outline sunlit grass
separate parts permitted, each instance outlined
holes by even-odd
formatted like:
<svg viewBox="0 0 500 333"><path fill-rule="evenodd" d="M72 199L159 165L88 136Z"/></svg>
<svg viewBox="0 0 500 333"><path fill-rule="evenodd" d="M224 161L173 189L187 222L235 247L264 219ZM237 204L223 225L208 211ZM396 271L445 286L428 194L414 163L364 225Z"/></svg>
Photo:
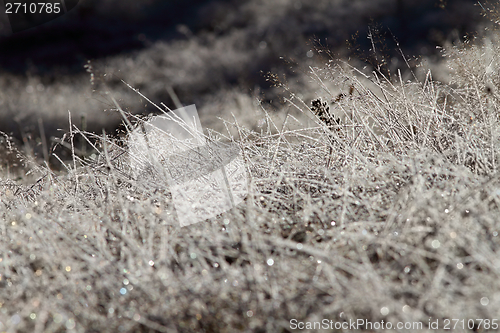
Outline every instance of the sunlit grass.
<svg viewBox="0 0 500 333"><path fill-rule="evenodd" d="M499 151L498 42L493 38L483 46L459 46L449 53L453 70L452 84L434 82L430 73L422 80L383 77L379 72L368 73L342 62L331 62L322 67L310 67L310 77L318 83L317 102L301 99L291 90L282 120L263 109L260 130L239 124L238 117L224 120L228 131L210 135L239 144L248 171L249 194L243 204L211 220L180 228L167 186L139 186L130 168L126 136L121 138L83 132L74 126L66 139L71 159L61 159L65 171L55 173L37 160L4 144L30 172L23 184L5 177L0 180L0 331L17 332L239 332L290 332L290 320L310 322L326 319L340 322L361 319L377 322L422 322L424 330L430 332L429 319L495 319L500 309L499 213L500 181L498 174ZM71 136L85 136L89 143L87 154L74 153Z"/></svg>

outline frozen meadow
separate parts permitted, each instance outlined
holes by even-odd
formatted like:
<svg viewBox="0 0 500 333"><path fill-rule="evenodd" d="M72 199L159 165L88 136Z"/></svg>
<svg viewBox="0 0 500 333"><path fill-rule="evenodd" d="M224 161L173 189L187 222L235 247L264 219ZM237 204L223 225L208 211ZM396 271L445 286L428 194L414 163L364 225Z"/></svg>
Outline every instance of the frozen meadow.
<svg viewBox="0 0 500 333"><path fill-rule="evenodd" d="M0 332L295 332L301 323L330 322L334 332L350 331L342 324L360 320L385 324L384 328L356 327L361 331L397 331L398 324L421 324L422 332L435 332L455 325L454 332L496 332L500 310L500 180L498 169L500 146L500 58L499 38L493 31L486 39L445 48L444 58L450 82L439 82L423 67L406 72L327 57L308 67L304 75L308 77L307 94L277 74L267 78L285 97L279 113L238 93L252 107L241 107L219 120L219 130L205 130L205 141L238 148L247 184L242 200L211 219L181 227L172 184L160 175L178 161L162 155L165 149L161 133L147 136L164 126L123 110L117 97L109 90L110 110L124 121L122 134L86 131L74 122L64 138L57 140L58 150L36 156L5 134L1 139L0 216ZM147 94L128 92L146 100ZM150 162L153 172L143 171ZM39 139L38 146L51 146ZM61 170L49 166L58 163ZM438 330L430 324L438 321ZM321 331L313 326L308 331Z"/></svg>

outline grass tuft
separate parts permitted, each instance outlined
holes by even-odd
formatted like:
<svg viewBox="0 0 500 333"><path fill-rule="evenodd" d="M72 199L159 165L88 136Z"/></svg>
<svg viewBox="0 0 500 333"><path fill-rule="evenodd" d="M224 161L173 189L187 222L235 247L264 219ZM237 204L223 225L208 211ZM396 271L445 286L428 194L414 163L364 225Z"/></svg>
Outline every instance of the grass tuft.
<svg viewBox="0 0 500 333"><path fill-rule="evenodd" d="M0 332L291 332L291 319L305 322L362 320L390 323L422 323L422 332L431 332L429 318L445 323L444 319L474 320L475 328L493 329L492 322L479 322L478 318L495 319L500 310L500 246L499 227L500 178L497 173L499 142L498 45L494 40L482 46L460 46L449 53L455 80L450 84L434 82L430 71L424 81L388 78L379 72L368 73L342 62L331 62L322 68L311 67L311 76L323 89L311 103L291 94L288 100L291 108L280 125L266 113L266 126L259 132L226 119L227 132L235 131L248 168L249 194L244 203L212 220L179 228L167 186L139 186L130 168L126 138L113 138L72 129L71 136L83 135L93 145L93 152L79 156L74 149L67 171L56 173L43 166L31 167L32 185L20 185L6 177L0 180ZM341 99L329 87L348 90Z"/></svg>

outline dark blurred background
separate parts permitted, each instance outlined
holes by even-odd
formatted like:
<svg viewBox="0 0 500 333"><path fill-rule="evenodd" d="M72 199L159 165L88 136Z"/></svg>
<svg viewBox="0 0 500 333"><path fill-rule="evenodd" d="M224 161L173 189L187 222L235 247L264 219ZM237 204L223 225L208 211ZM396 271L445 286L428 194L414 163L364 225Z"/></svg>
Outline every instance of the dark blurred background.
<svg viewBox="0 0 500 333"><path fill-rule="evenodd" d="M357 57L370 62L370 42L367 37L369 29L385 40L382 52L392 67L404 65L395 47L395 37L407 56L421 56L439 61L437 46L458 41L484 31L485 22L476 0L315 0L266 0L81 0L76 8L60 18L32 29L12 34L5 17L0 17L0 130L25 140L40 136L42 125L47 141L53 136L61 136L68 127L68 109L75 124L94 132L114 131L121 120L114 111L110 96L116 98L125 110L139 114L155 112L154 108L123 84L123 79L157 103L163 101L170 107L175 107L166 88L171 87L184 105L195 103L206 126L216 127L216 117L231 114L249 114L247 108L255 108L257 98L273 109L279 109L277 92L266 79L265 73L284 74L297 90L307 81L298 69L320 62L314 53L314 39L340 57Z"/></svg>

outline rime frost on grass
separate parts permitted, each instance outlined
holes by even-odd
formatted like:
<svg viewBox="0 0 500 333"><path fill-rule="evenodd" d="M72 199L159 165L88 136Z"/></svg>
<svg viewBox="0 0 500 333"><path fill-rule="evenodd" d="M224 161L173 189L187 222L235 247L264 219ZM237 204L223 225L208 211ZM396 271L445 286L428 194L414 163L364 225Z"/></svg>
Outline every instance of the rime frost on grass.
<svg viewBox="0 0 500 333"><path fill-rule="evenodd" d="M389 82L371 75L369 84L344 67L331 66L322 72L354 87L352 94L339 100L325 92L323 100L335 100L329 111L344 117L333 131L311 112L309 103L291 97L289 101L315 122L316 126L293 130L266 117L269 130L259 134L233 123L240 135L239 143L249 172L249 196L238 207L211 220L182 228L176 226L169 189L142 189L131 174L125 143L101 137L98 161L82 161L79 167L59 176L39 169L40 180L33 188L2 179L0 186L0 331L19 332L218 332L290 332L290 319L304 321L361 319L396 323L422 321L425 333L429 317L466 319L496 318L500 310L500 267L498 151L498 101L494 92L484 89L487 76L474 75L470 84L451 87L431 82Z"/></svg>

